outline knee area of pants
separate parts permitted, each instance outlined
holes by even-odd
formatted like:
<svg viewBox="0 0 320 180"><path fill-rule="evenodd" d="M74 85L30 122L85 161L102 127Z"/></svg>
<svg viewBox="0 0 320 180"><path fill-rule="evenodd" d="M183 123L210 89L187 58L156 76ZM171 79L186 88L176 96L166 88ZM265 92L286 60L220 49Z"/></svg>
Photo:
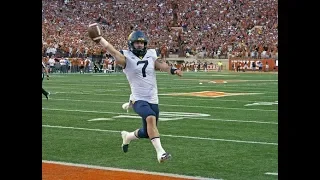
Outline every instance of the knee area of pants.
<svg viewBox="0 0 320 180"><path fill-rule="evenodd" d="M139 129L138 132L138 137L141 138L149 138L148 133L147 135L147 130L141 129Z"/></svg>

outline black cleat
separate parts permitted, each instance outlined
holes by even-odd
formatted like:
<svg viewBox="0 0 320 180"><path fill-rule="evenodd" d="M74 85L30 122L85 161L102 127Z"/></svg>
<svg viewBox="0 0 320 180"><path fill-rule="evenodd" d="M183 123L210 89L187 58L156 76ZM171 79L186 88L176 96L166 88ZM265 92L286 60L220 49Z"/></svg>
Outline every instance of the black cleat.
<svg viewBox="0 0 320 180"><path fill-rule="evenodd" d="M45 96L47 100L48 100L51 93L49 91L47 95L45 95Z"/></svg>
<svg viewBox="0 0 320 180"><path fill-rule="evenodd" d="M126 152L124 153L128 152L128 148L129 144L124 144L126 145L122 145L122 148L123 152Z"/></svg>
<svg viewBox="0 0 320 180"><path fill-rule="evenodd" d="M126 152L124 153L128 152L128 147L129 145L127 141L126 140L126 135L129 133L126 131L121 131L121 136L123 140L122 147L123 152Z"/></svg>

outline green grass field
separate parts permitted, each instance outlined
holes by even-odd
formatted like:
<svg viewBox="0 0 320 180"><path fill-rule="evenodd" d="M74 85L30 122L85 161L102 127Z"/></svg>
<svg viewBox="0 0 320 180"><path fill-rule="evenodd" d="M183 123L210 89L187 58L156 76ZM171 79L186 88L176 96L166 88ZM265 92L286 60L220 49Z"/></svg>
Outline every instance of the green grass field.
<svg viewBox="0 0 320 180"><path fill-rule="evenodd" d="M193 176L197 176L228 180L267 180L278 179L278 175L271 175L267 173L278 173L278 75L270 73L250 73L218 72L203 73L185 72L183 77L174 76L159 72L157 74L159 94L160 121L158 126L161 136L161 142L166 151L172 153L172 159L162 164L157 163L155 150L149 140L143 139L131 142L129 152L125 154L121 149L122 140L120 134L121 130L132 131L141 127L141 120L131 109L128 113L121 108L122 103L128 102L130 91L129 85L124 74L57 74L51 75L51 80L43 80L43 87L52 93L48 102L43 95L42 106L42 160L49 160L120 168L162 172ZM229 96L219 97L197 97L189 95L172 95L168 93L180 93L201 92L203 91L221 92ZM214 80L222 80L228 83L210 83Z"/></svg>

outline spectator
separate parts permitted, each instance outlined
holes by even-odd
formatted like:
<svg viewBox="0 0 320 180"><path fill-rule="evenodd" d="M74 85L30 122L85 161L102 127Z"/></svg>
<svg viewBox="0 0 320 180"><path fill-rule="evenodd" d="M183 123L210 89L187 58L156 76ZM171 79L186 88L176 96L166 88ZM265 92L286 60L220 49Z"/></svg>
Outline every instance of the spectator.
<svg viewBox="0 0 320 180"><path fill-rule="evenodd" d="M180 46L188 47L192 52L197 53L204 47L209 56L219 56L234 52L236 56L241 57L246 49L252 51L258 47L256 58L261 57L263 47L276 51L278 38L278 0L272 0L255 1L239 0L225 0L205 1L183 0L167 1L145 0L127 1L93 0L88 1L80 0L56 1L42 0L43 4L42 15L43 15L42 36L44 47L43 51L47 56L55 55L58 57L79 57L81 58L101 53L98 46L94 46L93 42L89 40L86 34L87 26L94 21L99 22L104 34L117 49L125 49L127 45L127 37L133 29L138 29L143 30L150 39L150 48L160 48L160 42L164 42L168 48L168 52L185 54L185 49Z"/></svg>

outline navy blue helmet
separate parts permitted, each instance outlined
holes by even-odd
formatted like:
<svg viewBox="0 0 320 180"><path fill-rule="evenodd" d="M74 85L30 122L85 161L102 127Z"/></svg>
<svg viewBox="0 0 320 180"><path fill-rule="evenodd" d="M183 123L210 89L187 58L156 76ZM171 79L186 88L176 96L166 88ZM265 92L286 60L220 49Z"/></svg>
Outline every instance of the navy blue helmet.
<svg viewBox="0 0 320 180"><path fill-rule="evenodd" d="M147 48L148 40L145 34L141 31L134 31L129 35L128 40L128 47L130 51L138 57L142 57L146 54L147 50ZM142 49L138 49L134 48L134 42L135 42L138 41L144 42L144 48Z"/></svg>

